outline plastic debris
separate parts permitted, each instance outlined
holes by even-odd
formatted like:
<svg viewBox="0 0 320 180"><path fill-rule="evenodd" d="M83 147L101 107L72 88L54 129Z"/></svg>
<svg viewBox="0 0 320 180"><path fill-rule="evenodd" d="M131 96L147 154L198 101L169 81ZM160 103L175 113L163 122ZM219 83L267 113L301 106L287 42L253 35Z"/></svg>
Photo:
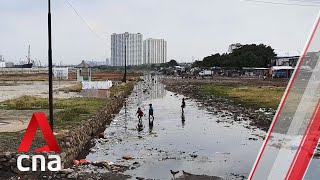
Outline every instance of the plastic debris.
<svg viewBox="0 0 320 180"><path fill-rule="evenodd" d="M79 159L79 163L82 165L85 165L90 163L91 162L85 159L81 159L80 161Z"/></svg>
<svg viewBox="0 0 320 180"><path fill-rule="evenodd" d="M121 158L127 160L132 160L134 158L128 155L125 155Z"/></svg>
<svg viewBox="0 0 320 180"><path fill-rule="evenodd" d="M76 166L79 165L80 162L77 160L73 160L73 164Z"/></svg>

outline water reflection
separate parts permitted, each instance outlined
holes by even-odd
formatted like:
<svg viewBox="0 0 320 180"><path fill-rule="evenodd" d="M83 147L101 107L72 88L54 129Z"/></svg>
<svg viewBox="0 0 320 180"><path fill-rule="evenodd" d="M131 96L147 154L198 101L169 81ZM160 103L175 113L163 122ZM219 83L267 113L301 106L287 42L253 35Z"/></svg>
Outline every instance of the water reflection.
<svg viewBox="0 0 320 180"><path fill-rule="evenodd" d="M151 100L154 99L162 98L165 96L166 92L166 91L163 84L159 83L159 77L157 76L145 75L144 77L143 75L144 82L137 85L135 89L136 89L135 96L138 97L139 101L137 103L138 106L142 104L141 103L143 100L144 99L142 98Z"/></svg>
<svg viewBox="0 0 320 180"><path fill-rule="evenodd" d="M144 128L144 126L142 122L143 121L138 120L140 121L138 122L137 127L138 133L142 132Z"/></svg>
<svg viewBox="0 0 320 180"><path fill-rule="evenodd" d="M99 139L95 139L95 151L91 151L86 158L91 161L109 160L117 164L125 165L129 162L123 162L121 158L125 153L138 158L134 161L140 162L141 167L123 173L135 177L143 177L153 179L171 179L170 169L179 170L183 170L200 174L212 175L226 177L230 172L247 175L250 171L258 151L262 144L262 140L251 141L247 138L256 137L250 129L244 128L242 124L235 123L232 127L226 127L228 117L222 118L212 114L204 109L198 108L196 101L186 100L188 109L182 113L181 106L183 96L170 92L164 90L164 86L154 76L154 81L150 76L150 81L139 82L127 100L124 107L115 117L110 125L105 131L108 141L102 141ZM136 114L138 106L140 107L146 115L139 123ZM153 105L155 118L148 118L148 111L150 102ZM217 123L217 120L225 120L226 122ZM190 156L196 152L197 158ZM257 130L255 134L264 133ZM188 126L184 125L188 118ZM122 129L125 128L126 132Z"/></svg>
<svg viewBox="0 0 320 180"><path fill-rule="evenodd" d="M185 124L185 116L183 110L181 116L182 128L184 128Z"/></svg>
<svg viewBox="0 0 320 180"><path fill-rule="evenodd" d="M152 134L153 128L153 126L154 118L150 119L150 116L149 118L149 134Z"/></svg>
<svg viewBox="0 0 320 180"><path fill-rule="evenodd" d="M127 132L127 123L128 125L127 118L127 100L125 100L124 105L124 112L125 110L124 119L124 131Z"/></svg>

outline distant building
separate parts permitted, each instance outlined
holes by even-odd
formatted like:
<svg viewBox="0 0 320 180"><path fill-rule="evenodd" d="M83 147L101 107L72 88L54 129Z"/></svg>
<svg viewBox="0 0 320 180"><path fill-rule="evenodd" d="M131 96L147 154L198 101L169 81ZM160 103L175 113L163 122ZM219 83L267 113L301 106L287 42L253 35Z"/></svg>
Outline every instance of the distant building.
<svg viewBox="0 0 320 180"><path fill-rule="evenodd" d="M233 44L229 45L228 52L231 53L233 52L233 50L241 48L243 46L239 43L235 43L237 44Z"/></svg>
<svg viewBox="0 0 320 180"><path fill-rule="evenodd" d="M111 62L112 66L124 66L125 64L125 55L126 57L126 64L129 66L139 65L143 64L143 57L142 53L143 53L142 45L143 41L143 35L139 33L135 34L126 32L126 33L121 34L117 34L115 33L111 35Z"/></svg>
<svg viewBox="0 0 320 180"><path fill-rule="evenodd" d="M272 64L274 66L288 66L295 67L300 57L300 53L296 51L292 51L290 52L276 52L277 55L276 58Z"/></svg>
<svg viewBox="0 0 320 180"><path fill-rule="evenodd" d="M167 42L163 39L154 39L150 38L143 41L143 60L144 58L143 64L157 64L166 63L167 61Z"/></svg>
<svg viewBox="0 0 320 180"><path fill-rule="evenodd" d="M108 58L106 58L106 66L110 66L111 64L110 63L110 59Z"/></svg>
<svg viewBox="0 0 320 180"><path fill-rule="evenodd" d="M93 61L86 61L87 64L91 67L103 66L106 65L106 61L97 61L91 60Z"/></svg>
<svg viewBox="0 0 320 180"><path fill-rule="evenodd" d="M272 72L272 78L290 78L294 70L295 69L291 66L274 66L271 68Z"/></svg>
<svg viewBox="0 0 320 180"><path fill-rule="evenodd" d="M14 67L14 63L12 62L5 62L5 67L10 68Z"/></svg>
<svg viewBox="0 0 320 180"><path fill-rule="evenodd" d="M91 69L89 65L83 60L77 67L76 65L77 71L77 81L81 81L79 82L86 81L91 81Z"/></svg>
<svg viewBox="0 0 320 180"><path fill-rule="evenodd" d="M0 68L2 68L6 67L6 64L2 55L0 55Z"/></svg>

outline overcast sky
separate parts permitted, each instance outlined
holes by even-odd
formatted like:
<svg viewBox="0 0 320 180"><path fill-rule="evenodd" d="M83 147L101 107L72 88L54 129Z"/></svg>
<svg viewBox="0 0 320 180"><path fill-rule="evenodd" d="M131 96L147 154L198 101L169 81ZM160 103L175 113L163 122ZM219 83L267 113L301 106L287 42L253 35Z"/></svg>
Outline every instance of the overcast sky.
<svg viewBox="0 0 320 180"><path fill-rule="evenodd" d="M229 44L238 42L243 44L250 43L263 43L271 46L278 51L302 51L309 35L320 7L310 7L266 4L237 0L89 0L69 0L83 18L94 30L97 34L93 33L81 20L65 0L52 0L53 36L53 50L54 62L62 62L66 64L75 64L80 63L82 59L102 61L110 57L110 34L115 33L122 33L127 31L133 33L142 33L144 38L162 38L168 41L168 59L175 59L180 62L185 62L204 57L217 52L222 53L227 51ZM17 62L21 58L25 61L28 45L31 44L32 57L47 63L47 0L0 0L0 53L9 61ZM282 0L273 0L273 2L289 2Z"/></svg>

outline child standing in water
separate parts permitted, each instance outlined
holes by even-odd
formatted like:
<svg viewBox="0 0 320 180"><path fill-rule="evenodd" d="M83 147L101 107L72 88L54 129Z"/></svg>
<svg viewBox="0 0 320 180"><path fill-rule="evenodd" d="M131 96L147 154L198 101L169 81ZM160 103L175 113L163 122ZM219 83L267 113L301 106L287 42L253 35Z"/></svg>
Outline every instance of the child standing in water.
<svg viewBox="0 0 320 180"><path fill-rule="evenodd" d="M184 109L186 105L185 103L185 99L183 97L182 102L182 106L181 104L182 112L184 112Z"/></svg>
<svg viewBox="0 0 320 180"><path fill-rule="evenodd" d="M138 114L139 122L142 121L142 118L144 114L139 106L137 113L136 111L136 114Z"/></svg>
<svg viewBox="0 0 320 180"><path fill-rule="evenodd" d="M152 104L149 104L149 121L151 116L152 116L152 120L154 120L153 109Z"/></svg>

